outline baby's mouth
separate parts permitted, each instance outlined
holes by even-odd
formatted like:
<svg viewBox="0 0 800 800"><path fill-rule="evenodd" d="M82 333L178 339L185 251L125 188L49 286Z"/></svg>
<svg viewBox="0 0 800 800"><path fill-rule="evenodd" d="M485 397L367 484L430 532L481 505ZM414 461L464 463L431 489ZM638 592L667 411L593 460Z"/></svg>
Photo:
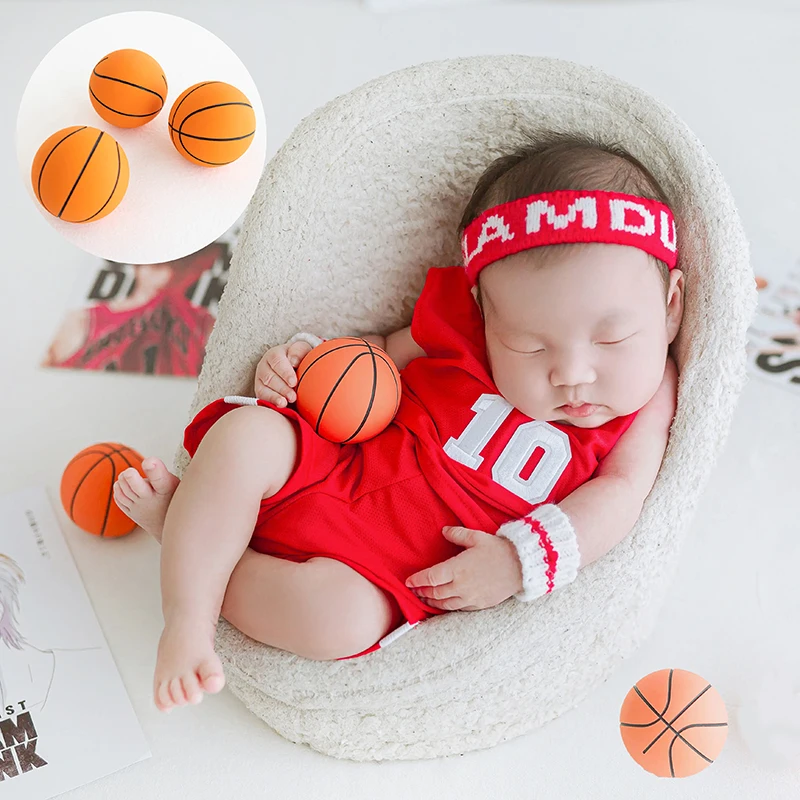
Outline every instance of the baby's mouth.
<svg viewBox="0 0 800 800"><path fill-rule="evenodd" d="M586 403L571 404L564 404L557 409L570 417L579 418L586 418L597 412L598 406Z"/></svg>

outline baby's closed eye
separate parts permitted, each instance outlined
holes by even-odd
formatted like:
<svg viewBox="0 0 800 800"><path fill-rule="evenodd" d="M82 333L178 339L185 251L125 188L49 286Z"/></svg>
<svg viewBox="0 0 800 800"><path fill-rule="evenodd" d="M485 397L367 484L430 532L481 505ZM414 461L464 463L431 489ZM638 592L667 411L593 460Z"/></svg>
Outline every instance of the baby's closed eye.
<svg viewBox="0 0 800 800"><path fill-rule="evenodd" d="M599 345L616 345L627 341L634 337L639 332L633 332L624 336L616 335L602 337L594 342Z"/></svg>

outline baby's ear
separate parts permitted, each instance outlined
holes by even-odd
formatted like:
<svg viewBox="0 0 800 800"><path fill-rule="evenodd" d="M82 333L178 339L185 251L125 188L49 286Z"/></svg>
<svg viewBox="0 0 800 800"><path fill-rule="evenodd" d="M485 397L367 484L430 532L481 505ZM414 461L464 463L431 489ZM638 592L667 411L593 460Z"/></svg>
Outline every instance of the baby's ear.
<svg viewBox="0 0 800 800"><path fill-rule="evenodd" d="M472 287L471 287L470 291L475 301L479 308L482 318L483 316L483 308L480 299L479 287L477 285Z"/></svg>
<svg viewBox="0 0 800 800"><path fill-rule="evenodd" d="M675 269L670 272L670 284L667 299L667 313L666 317L668 341L671 344L677 336L682 320L684 309L684 275L680 270Z"/></svg>

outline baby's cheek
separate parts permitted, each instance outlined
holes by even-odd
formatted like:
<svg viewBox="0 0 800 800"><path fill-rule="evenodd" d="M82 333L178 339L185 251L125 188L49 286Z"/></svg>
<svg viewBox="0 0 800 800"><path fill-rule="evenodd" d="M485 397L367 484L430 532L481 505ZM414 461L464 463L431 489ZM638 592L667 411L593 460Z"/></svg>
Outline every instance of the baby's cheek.
<svg viewBox="0 0 800 800"><path fill-rule="evenodd" d="M629 403L635 407L630 410L637 410L645 405L657 391L663 376L666 353L655 347L647 347L636 350L629 358L625 359L623 384L626 388L628 395Z"/></svg>

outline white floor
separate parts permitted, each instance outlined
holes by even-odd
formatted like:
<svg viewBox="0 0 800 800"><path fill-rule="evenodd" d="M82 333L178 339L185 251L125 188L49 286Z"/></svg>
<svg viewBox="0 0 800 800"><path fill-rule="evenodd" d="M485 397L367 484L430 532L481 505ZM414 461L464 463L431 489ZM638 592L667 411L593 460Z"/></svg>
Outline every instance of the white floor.
<svg viewBox="0 0 800 800"><path fill-rule="evenodd" d="M42 370L36 366L60 317L78 267L90 257L63 242L36 212L19 180L13 142L16 110L28 76L51 46L76 27L103 14L140 8L178 13L213 30L238 53L259 85L269 128L269 158L301 118L326 101L381 73L422 61L462 55L507 52L556 56L600 67L659 96L688 122L726 173L752 239L800 256L799 142L800 3L600 2L524 3L420 10L388 15L369 14L356 1L298 2L72 2L0 3L0 99L6 112L0 119L0 227L5 255L2 270L0 433L0 493L31 485L45 485L56 502L61 469L74 453L93 441L118 440L170 462L186 421L194 381ZM746 749L734 724L722 757L702 775L676 782L659 781L640 770L623 751L617 728L619 706L630 685L650 671L674 665L700 673L718 687L735 719L737 707L771 664L800 673L797 484L800 467L800 398L768 385L752 382L744 393L731 437L697 514L674 586L652 639L582 706L538 731L492 750L442 760L367 765L334 760L279 738L225 692L193 709L162 716L151 705L150 688L160 617L157 546L140 532L118 542L98 541L65 524L67 538L151 746L154 758L72 793L74 798L130 798L383 797L624 798L790 798L800 794L800 767L775 771L759 765Z"/></svg>

